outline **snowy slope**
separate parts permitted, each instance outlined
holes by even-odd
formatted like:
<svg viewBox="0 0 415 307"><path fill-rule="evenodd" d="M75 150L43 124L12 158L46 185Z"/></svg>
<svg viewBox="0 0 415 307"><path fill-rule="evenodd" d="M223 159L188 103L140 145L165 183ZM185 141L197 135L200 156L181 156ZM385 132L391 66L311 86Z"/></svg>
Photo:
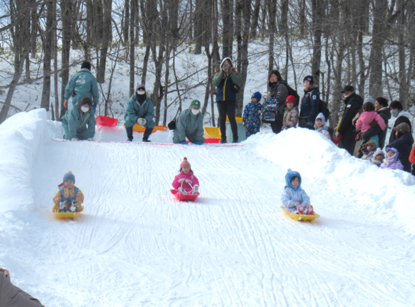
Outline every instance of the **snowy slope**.
<svg viewBox="0 0 415 307"><path fill-rule="evenodd" d="M237 146L187 146L169 144L168 133L155 136L161 144L106 142L62 142L59 123L46 121L46 111L37 110L13 116L0 126L0 266L9 269L16 284L40 299L45 306L410 306L415 298L413 277L415 270L414 235L415 229L411 218L414 214L415 178L401 171L381 170L349 156L316 133L301 129L293 129L278 135L262 133ZM321 218L311 223L295 222L284 215L279 207L286 169L290 167L303 174L303 185ZM54 221L51 215L52 199L63 176L69 169L76 175L76 184L86 196L84 215L76 222ZM169 192L172 181L184 156L188 158L201 184L201 198L195 203L178 203ZM125 139L122 131L101 131L99 139L103 141L121 141Z"/></svg>

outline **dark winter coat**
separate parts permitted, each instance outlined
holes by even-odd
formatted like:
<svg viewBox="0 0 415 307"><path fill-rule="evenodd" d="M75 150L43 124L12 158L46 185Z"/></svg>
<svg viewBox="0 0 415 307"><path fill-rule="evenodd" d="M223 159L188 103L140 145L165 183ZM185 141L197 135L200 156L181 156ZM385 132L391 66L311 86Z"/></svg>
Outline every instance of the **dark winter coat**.
<svg viewBox="0 0 415 307"><path fill-rule="evenodd" d="M269 83L269 85L271 96L277 98L278 104L277 106L278 110L284 110L286 100L288 96L288 90L286 81L282 80L275 83Z"/></svg>
<svg viewBox="0 0 415 307"><path fill-rule="evenodd" d="M407 133L403 135L400 138L389 144L386 148L392 147L398 150L399 154L399 159L403 165L404 167L404 171L411 172L411 164L409 160L410 155L414 141L413 137L411 133Z"/></svg>
<svg viewBox="0 0 415 307"><path fill-rule="evenodd" d="M235 68L231 67L226 75L222 70L216 74L212 81L217 88L216 95L216 101L219 102L223 101L227 101L236 102L236 95L231 88L231 83L228 79L232 79L232 82L240 87L241 81L241 75L237 72Z"/></svg>
<svg viewBox="0 0 415 307"><path fill-rule="evenodd" d="M304 95L302 99L301 104L300 118L307 118L307 122L311 124L309 125L312 127L319 112L320 94L319 89L317 85L314 85L307 89L304 89Z"/></svg>
<svg viewBox="0 0 415 307"><path fill-rule="evenodd" d="M402 123L407 123L409 126L411 131L412 131L412 127L411 122L409 118L410 114L407 112L402 110L398 115L394 122L393 127L395 127ZM389 140L389 144L393 142L396 138L394 131L392 129Z"/></svg>
<svg viewBox="0 0 415 307"><path fill-rule="evenodd" d="M80 110L81 105L77 104L71 107L65 114L62 118L62 124L64 131L66 140L71 140L74 138L81 140L85 140L94 137L95 133L95 125L96 125L94 113L92 109L85 113Z"/></svg>
<svg viewBox="0 0 415 307"><path fill-rule="evenodd" d="M354 132L355 128L352 122L353 119L362 107L363 103L363 98L354 93L348 97L344 100L345 106L342 117L341 122L338 129L339 134L343 136L338 147L346 149L352 156L356 142L355 139L355 134Z"/></svg>
<svg viewBox="0 0 415 307"><path fill-rule="evenodd" d="M0 272L0 307L39 307L44 306L35 298L34 298L27 293L23 291L19 288L13 285L5 275L3 272Z"/></svg>
<svg viewBox="0 0 415 307"><path fill-rule="evenodd" d="M137 93L134 93L131 97L128 102L127 110L125 116L125 126L130 127L134 126L137 122L137 118L142 118L146 119L147 123L146 122L145 128L155 128L154 115L154 107L152 102L150 98L146 95L146 100L141 104L137 99Z"/></svg>

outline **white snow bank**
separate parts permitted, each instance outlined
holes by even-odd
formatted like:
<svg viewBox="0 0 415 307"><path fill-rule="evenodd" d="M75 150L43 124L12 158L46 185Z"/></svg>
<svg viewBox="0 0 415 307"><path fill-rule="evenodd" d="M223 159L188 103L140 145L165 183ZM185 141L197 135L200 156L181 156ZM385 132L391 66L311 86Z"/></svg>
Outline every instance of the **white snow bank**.
<svg viewBox="0 0 415 307"><path fill-rule="evenodd" d="M33 191L31 187L32 166L40 145L44 145L43 144L47 119L46 111L42 108L28 112L21 112L7 119L4 123L0 125L0 196L0 213L10 210L26 210L34 204L33 199Z"/></svg>
<svg viewBox="0 0 415 307"><path fill-rule="evenodd" d="M361 160L349 155L344 149L340 149L317 132L301 128L287 130L277 135L273 134L258 134L249 138L246 142L247 147L286 169L297 170L303 177L303 187L310 196L317 213L323 208L335 209L340 214L346 214L352 210L362 212L362 217L367 219L376 216L383 220L391 219L401 227L406 227L415 233L415 226L412 221L415 214L414 200L415 196L415 177L405 171L381 169L367 161Z"/></svg>

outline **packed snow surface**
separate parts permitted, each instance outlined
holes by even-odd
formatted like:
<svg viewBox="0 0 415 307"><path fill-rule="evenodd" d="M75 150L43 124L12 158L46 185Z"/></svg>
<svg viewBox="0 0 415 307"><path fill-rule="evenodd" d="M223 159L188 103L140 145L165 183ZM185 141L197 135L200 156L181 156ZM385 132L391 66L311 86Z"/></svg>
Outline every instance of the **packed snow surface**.
<svg viewBox="0 0 415 307"><path fill-rule="evenodd" d="M352 157L315 132L297 128L279 134L261 133L236 146L193 146L171 145L171 133L159 132L151 137L160 144L144 144L137 133L134 143L121 142L127 138L122 127L97 131L97 140L110 142L69 142L61 140L62 129L59 123L48 121L45 110L17 113L0 126L0 266L9 269L14 283L40 300L46 306L411 306L415 299L414 205L415 193L415 177L401 171L384 170ZM282 212L280 198L285 182L284 177L288 168L299 171L303 178L302 186L310 197L315 210L321 217L312 222L296 222ZM85 194L85 211L76 222L58 221L51 216L52 199L63 176L69 169L76 175L76 184ZM196 202L177 202L170 193L171 184L182 160L186 156L200 182L201 196Z"/></svg>

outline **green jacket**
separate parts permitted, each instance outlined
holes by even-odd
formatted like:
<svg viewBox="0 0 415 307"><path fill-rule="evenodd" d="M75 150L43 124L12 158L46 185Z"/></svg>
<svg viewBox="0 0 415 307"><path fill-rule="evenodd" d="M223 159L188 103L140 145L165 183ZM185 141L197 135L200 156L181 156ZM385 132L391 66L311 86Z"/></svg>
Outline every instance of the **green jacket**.
<svg viewBox="0 0 415 307"><path fill-rule="evenodd" d="M177 119L176 124L176 129L174 130L174 134L173 143L180 143L186 139L186 136L192 142L200 141L203 144L205 140L203 136L204 134L203 122L204 116L200 111L197 115L194 115L190 109L187 109L181 113Z"/></svg>
<svg viewBox="0 0 415 307"><path fill-rule="evenodd" d="M217 88L216 97L216 102L225 101L236 101L236 94L232 90L230 85L229 78L231 78L236 85L240 86L241 82L241 75L232 67L226 75L222 70L216 74L212 81Z"/></svg>
<svg viewBox="0 0 415 307"><path fill-rule="evenodd" d="M125 127L131 127L137 124L137 118L143 118L147 120L145 127L148 128L155 128L154 115L154 107L151 99L147 96L145 101L142 105L137 101L135 92L131 97L128 102L127 110L125 116Z"/></svg>
<svg viewBox="0 0 415 307"><path fill-rule="evenodd" d="M93 96L93 101L95 108L99 102L99 96L97 80L88 69L84 68L72 76L65 89L65 100L68 100L71 95L72 97L72 104L75 105L81 98L85 97L89 97Z"/></svg>
<svg viewBox="0 0 415 307"><path fill-rule="evenodd" d="M93 138L95 134L95 125L96 125L94 113L90 110L91 111L85 113L79 110L79 104L73 106L68 110L62 118L62 124L64 129L65 135L65 140L70 140L74 138L77 138L81 140L85 140L89 138Z"/></svg>

